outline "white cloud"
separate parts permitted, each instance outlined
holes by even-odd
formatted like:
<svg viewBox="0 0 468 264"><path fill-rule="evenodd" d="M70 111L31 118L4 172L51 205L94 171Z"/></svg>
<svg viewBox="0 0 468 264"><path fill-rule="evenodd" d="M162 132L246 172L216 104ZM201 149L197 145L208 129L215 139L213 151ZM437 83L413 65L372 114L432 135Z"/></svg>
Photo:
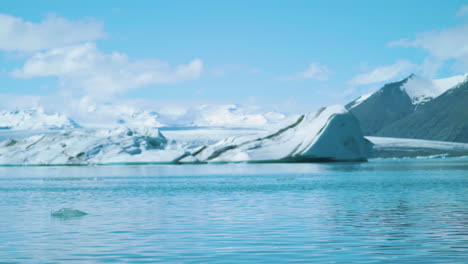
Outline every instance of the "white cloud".
<svg viewBox="0 0 468 264"><path fill-rule="evenodd" d="M421 75L427 78L432 79L436 78L438 75L439 70L443 67L444 63L442 60L430 57L426 57L420 66L420 69Z"/></svg>
<svg viewBox="0 0 468 264"><path fill-rule="evenodd" d="M18 78L28 78L53 76L58 77L63 87L68 89L75 88L83 89L87 95L98 96L107 96L152 84L173 83L189 80L197 79L201 76L203 69L203 64L201 60L195 59L188 64L172 67L167 63L157 60L139 60L131 61L127 55L115 52L110 54L102 53L93 42L83 44L53 49L43 52L38 52L26 61L22 68L12 72L12 76Z"/></svg>
<svg viewBox="0 0 468 264"><path fill-rule="evenodd" d="M333 73L332 71L328 69L329 68L324 65L322 65L316 62L312 62L309 66L305 71L294 74L287 76L281 77L280 80L286 80L284 81L292 80L311 79L323 81L328 80L329 78Z"/></svg>
<svg viewBox="0 0 468 264"><path fill-rule="evenodd" d="M355 85L361 85L377 83L384 82L391 80L395 78L405 76L403 75L408 75L418 67L407 60L400 60L395 63L391 65L381 66L377 67L370 71L365 73L359 74L349 81L350 84Z"/></svg>
<svg viewBox="0 0 468 264"><path fill-rule="evenodd" d="M392 46L415 47L425 50L429 56L424 61L421 66L422 72L428 77L433 77L437 75L438 69L448 61L453 63L454 69L457 71L464 72L468 71L468 23L465 23L441 30L436 30L418 33L413 39L402 39L391 42L387 45ZM468 5L464 5L457 11L456 15L460 17L468 15Z"/></svg>
<svg viewBox="0 0 468 264"><path fill-rule="evenodd" d="M389 43L390 46L396 46L415 47L420 48L428 52L431 57L444 61L453 60L458 71L464 72L468 70L468 22L454 27L439 31L430 31L417 34L413 40L403 39ZM464 12L465 7L461 9ZM468 5L466 9L468 10Z"/></svg>
<svg viewBox="0 0 468 264"><path fill-rule="evenodd" d="M96 40L104 36L102 23L92 19L87 19L76 21L72 21L53 15L48 15L45 19L38 23L29 22L17 17L5 14L0 14L0 50L11 51L35 51L55 48L77 43Z"/></svg>
<svg viewBox="0 0 468 264"><path fill-rule="evenodd" d="M463 6L458 10L456 14L458 17L462 17L463 16L468 15L468 5L465 5Z"/></svg>
<svg viewBox="0 0 468 264"><path fill-rule="evenodd" d="M430 31L417 34L415 40L408 40L404 39L389 43L390 46L411 46L421 48L429 52L433 56L444 60L449 59L457 59L468 56L468 24L463 24L455 27L439 31Z"/></svg>

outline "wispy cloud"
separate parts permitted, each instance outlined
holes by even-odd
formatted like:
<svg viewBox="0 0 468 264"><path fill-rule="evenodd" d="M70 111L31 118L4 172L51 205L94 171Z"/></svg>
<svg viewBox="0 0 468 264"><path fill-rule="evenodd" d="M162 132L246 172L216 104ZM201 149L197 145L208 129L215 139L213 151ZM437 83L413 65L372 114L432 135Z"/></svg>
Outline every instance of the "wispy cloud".
<svg viewBox="0 0 468 264"><path fill-rule="evenodd" d="M439 71L439 70L443 67L444 63L442 60L436 58L430 57L426 57L423 61L419 67L420 69L420 74L425 77L428 78L432 79L436 78Z"/></svg>
<svg viewBox="0 0 468 264"><path fill-rule="evenodd" d="M439 31L429 31L416 34L415 39L402 39L389 43L389 46L394 46L413 47L420 48L428 52L429 56L433 57L439 60L445 61L450 60L454 60L460 71L468 71L468 23L466 23ZM459 10L459 13L463 13L466 8L468 11L468 5Z"/></svg>
<svg viewBox="0 0 468 264"><path fill-rule="evenodd" d="M400 60L395 63L390 65L381 66L377 67L370 71L365 73L359 74L347 82L352 85L364 85L376 83L384 82L406 75L408 75L418 67L416 65L406 60Z"/></svg>
<svg viewBox="0 0 468 264"><path fill-rule="evenodd" d="M456 12L457 17L461 17L467 15L468 15L468 5L463 5L457 12L457 14Z"/></svg>
<svg viewBox="0 0 468 264"><path fill-rule="evenodd" d="M463 24L455 27L446 29L441 31L430 31L417 34L414 40L403 39L389 43L390 46L405 46L422 48L434 56L441 59L456 59L462 57L468 56L468 24Z"/></svg>
<svg viewBox="0 0 468 264"><path fill-rule="evenodd" d="M9 51L36 51L62 47L67 45L96 40L104 36L103 28L103 24L93 19L87 19L76 21L71 21L51 14L38 23L29 22L17 17L5 14L0 14L0 50Z"/></svg>
<svg viewBox="0 0 468 264"><path fill-rule="evenodd" d="M64 87L82 89L87 95L100 96L106 96L125 92L131 89L138 88L152 84L173 83L197 79L201 76L203 69L203 62L199 59L195 59L187 64L171 67L168 63L155 59L137 60L131 61L126 54L116 52L108 54L101 52L94 43L86 43L84 44L52 49L47 51L37 53L26 61L23 67L12 72L12 76L18 78L28 78L54 76L58 78Z"/></svg>
<svg viewBox="0 0 468 264"><path fill-rule="evenodd" d="M286 81L295 80L312 79L322 81L328 80L333 73L327 66L323 65L320 64L316 62L312 62L305 71L281 77L280 76L280 80Z"/></svg>

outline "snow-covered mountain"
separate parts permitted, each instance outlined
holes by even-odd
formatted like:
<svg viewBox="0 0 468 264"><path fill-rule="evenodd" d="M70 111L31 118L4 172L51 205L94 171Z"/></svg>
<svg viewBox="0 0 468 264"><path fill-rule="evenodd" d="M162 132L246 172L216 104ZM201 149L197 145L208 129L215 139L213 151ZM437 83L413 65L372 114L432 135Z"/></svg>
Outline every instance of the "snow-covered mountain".
<svg viewBox="0 0 468 264"><path fill-rule="evenodd" d="M187 114L180 119L193 126L206 127L220 127L253 128L263 127L266 125L273 124L285 120L286 115L276 112L250 112L246 111L237 105L231 104L226 105L204 105L195 108L191 108Z"/></svg>
<svg viewBox="0 0 468 264"><path fill-rule="evenodd" d="M430 80L417 76L413 74L409 77L407 81L402 87L402 88L409 96L412 100L412 103L416 105L420 104L425 103L439 96L448 90L463 82L468 76L468 74L459 75L447 78L438 79Z"/></svg>
<svg viewBox="0 0 468 264"><path fill-rule="evenodd" d="M187 107L179 107L175 109L164 109L156 108L152 110L144 110L135 106L112 104L105 104L97 105L93 104L88 106L80 112L77 118L83 127L92 128L110 128L118 126L137 127L210 127L237 128L262 128L267 125L279 123L287 119L287 116L281 113L269 111L248 111L240 106L231 104L225 105L206 105Z"/></svg>
<svg viewBox="0 0 468 264"><path fill-rule="evenodd" d="M420 106L411 114L385 127L375 135L390 137L412 138L425 139L459 142L468 142L468 80L465 81L448 90L441 95Z"/></svg>
<svg viewBox="0 0 468 264"><path fill-rule="evenodd" d="M412 100L406 91L402 88L412 76L404 79L405 80L384 85L383 87L374 93L357 99L346 106L351 113L355 115L360 122L361 128L365 135L373 135L379 131L384 127L406 116L414 111L415 107Z"/></svg>
<svg viewBox="0 0 468 264"><path fill-rule="evenodd" d="M44 108L32 108L27 110L5 111L0 111L0 129L17 130L38 130L61 129L70 129L77 128L80 126L71 119L66 116L62 114L54 113L50 114L45 112Z"/></svg>
<svg viewBox="0 0 468 264"><path fill-rule="evenodd" d="M465 98L462 92L457 92L459 97L451 96L446 96L467 81L468 74L464 74L442 79L428 80L418 76L412 75L400 81L384 85L381 89L372 94L363 96L348 104L347 107L359 120L363 131L365 135L382 135L392 137L405 137L444 140L461 140L467 143L464 138L456 135L446 136L439 135L442 128L437 128L444 123L446 127L457 127L468 120L467 116L460 115L455 112L452 113L452 109L456 109L459 102L468 102L468 98L464 99ZM438 109L439 113L447 113L445 120L450 120L453 124L445 122L432 122L433 127L428 127L424 126L428 131L420 133L413 129L420 128L411 123L406 123L406 125L394 125L410 116L420 116L417 118L422 124L434 117L435 113L432 113L432 117L427 114L421 114L424 112L429 113L428 108L434 109Z"/></svg>
<svg viewBox="0 0 468 264"><path fill-rule="evenodd" d="M414 74L412 74L408 77L400 81L387 84L376 92L361 96L347 105L348 110L354 108L366 101L372 96L383 92L384 88L391 86L395 89L399 89L408 95L413 105L418 105L429 101L439 96L448 90L465 81L468 77L468 73L445 78L431 80L423 78Z"/></svg>
<svg viewBox="0 0 468 264"><path fill-rule="evenodd" d="M361 160L370 156L372 144L362 136L357 119L342 107L335 106L323 109L316 113L304 115L282 127L252 135L235 137L222 140L214 145L191 145L181 144L165 136L157 128L147 128L131 129L127 128L84 130L74 130L66 132L51 134L43 134L21 139L12 139L0 142L0 164L42 165L47 164L93 164L158 162L183 163L203 162L274 161Z"/></svg>
<svg viewBox="0 0 468 264"><path fill-rule="evenodd" d="M0 129L7 130L39 130L62 129L71 129L81 127L87 129L110 129L118 127L140 128L145 127L151 128L172 127L248 128L262 129L266 126L288 122L297 116L287 116L279 112L265 111L261 109L251 110L247 110L240 106L231 104L225 105L208 105L180 107L173 109L156 108L148 110L131 105L119 104L86 104L78 106L78 110L68 109L71 114L71 118L63 114L54 113L50 114L41 107L23 110L7 111L0 112Z"/></svg>
<svg viewBox="0 0 468 264"><path fill-rule="evenodd" d="M77 120L79 120L83 127L90 128L108 128L108 129L120 126L136 128L141 127L149 127L156 128L166 126L159 121L159 114L154 111L142 110L132 106L115 104L99 104L101 105L93 104L88 106L83 110L77 114Z"/></svg>

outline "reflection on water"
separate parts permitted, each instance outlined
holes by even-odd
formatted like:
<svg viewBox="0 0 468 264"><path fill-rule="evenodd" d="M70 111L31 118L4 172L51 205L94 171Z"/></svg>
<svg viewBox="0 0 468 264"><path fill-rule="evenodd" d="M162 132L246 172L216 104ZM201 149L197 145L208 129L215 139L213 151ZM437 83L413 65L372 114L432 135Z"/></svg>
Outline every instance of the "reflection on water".
<svg viewBox="0 0 468 264"><path fill-rule="evenodd" d="M123 263L283 263L287 262L318 263L465 263L468 250L468 161L454 160L378 160L365 163L289 164L238 164L183 166L132 166L0 168L0 262L49 263ZM88 213L83 217L59 218L50 215L62 208L70 208Z"/></svg>

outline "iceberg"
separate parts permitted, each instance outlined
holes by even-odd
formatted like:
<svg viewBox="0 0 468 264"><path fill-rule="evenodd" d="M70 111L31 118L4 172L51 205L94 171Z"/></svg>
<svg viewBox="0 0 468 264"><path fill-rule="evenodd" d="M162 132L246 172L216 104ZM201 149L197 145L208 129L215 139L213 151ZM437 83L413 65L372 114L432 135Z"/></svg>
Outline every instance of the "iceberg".
<svg viewBox="0 0 468 264"><path fill-rule="evenodd" d="M179 150L174 152L166 148L168 143L167 139L162 135L158 129L147 128L137 129L132 129L121 127L116 129L106 130L75 130L63 132L56 134L47 134L37 135L22 139L10 139L0 143L0 164L46 165L77 164L103 164L110 163L150 161L154 162L171 160L166 155L180 155Z"/></svg>
<svg viewBox="0 0 468 264"><path fill-rule="evenodd" d="M357 119L342 106L333 106L319 110L317 113L302 115L293 123L274 131L260 135L252 135L228 138L205 148L194 155L201 161L212 162L238 162L242 161L259 162L279 161L288 162L365 160L371 155L372 143L363 137Z"/></svg>
<svg viewBox="0 0 468 264"><path fill-rule="evenodd" d="M74 165L88 164L143 163L201 163L224 162L298 162L321 161L358 161L365 160L371 155L372 143L364 138L356 118L342 106L332 106L313 113L302 115L292 122L264 131L227 137L215 143L206 145L200 143L199 138L190 131L194 137L194 141L186 140L182 142L165 137L159 129L146 127L136 128L119 127L114 129L96 129L92 130L78 129L52 134L43 134L20 139L11 139L0 142L0 164L33 165L57 165L61 164Z"/></svg>
<svg viewBox="0 0 468 264"><path fill-rule="evenodd" d="M64 220L72 219L74 218L78 218L87 215L85 212L71 208L63 208L59 210L51 213L51 216L57 218Z"/></svg>

